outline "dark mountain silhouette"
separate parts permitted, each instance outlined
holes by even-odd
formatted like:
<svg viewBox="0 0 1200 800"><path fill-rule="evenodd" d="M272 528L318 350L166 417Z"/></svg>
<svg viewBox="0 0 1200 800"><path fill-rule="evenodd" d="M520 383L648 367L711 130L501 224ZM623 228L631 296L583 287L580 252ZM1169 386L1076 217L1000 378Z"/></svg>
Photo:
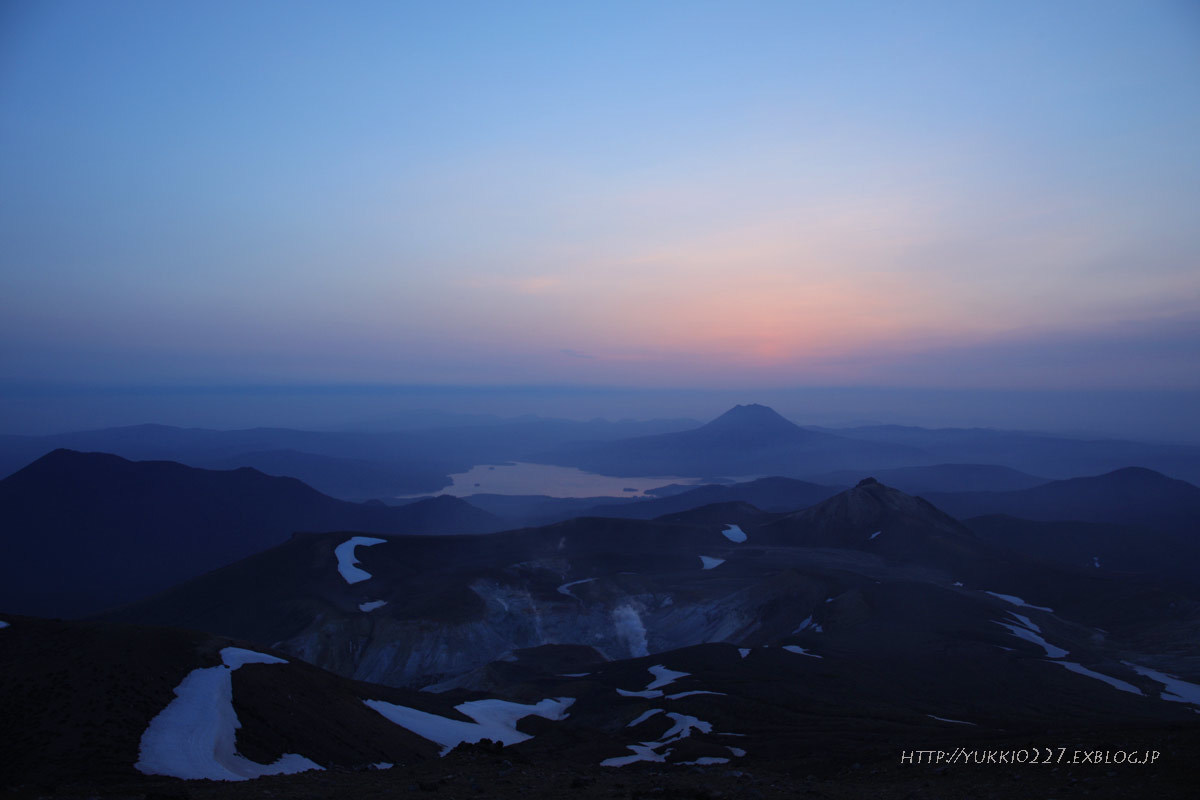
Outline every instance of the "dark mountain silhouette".
<svg viewBox="0 0 1200 800"><path fill-rule="evenodd" d="M310 431L279 428L216 430L150 424L40 436L0 436L0 477L55 449L106 452L134 460L170 460L201 468L252 466L273 474L310 479L343 499L410 495L436 491L450 483L449 475L477 465L526 460L530 454L576 441L600 441L685 429L695 424L692 420L608 421L598 419L584 422L558 419L520 418L497 422L382 432Z"/></svg>
<svg viewBox="0 0 1200 800"><path fill-rule="evenodd" d="M705 425L691 430L605 442L583 443L561 447L533 456L539 462L571 466L610 475L773 475L794 476L821 468L878 465L888 466L925 461L922 453L912 448L855 441L797 426L767 407L753 404L737 406Z"/></svg>
<svg viewBox="0 0 1200 800"><path fill-rule="evenodd" d="M1190 482L1200 482L1200 446L1159 444L1110 439L1087 439L1036 433L978 428L951 428L931 429L909 426L883 425L852 428L811 428L815 430L863 442L912 448L925 454L927 464L964 463L1001 465L1036 475L1062 479L1111 471L1132 465L1146 467ZM880 463L877 468L892 466Z"/></svg>
<svg viewBox="0 0 1200 800"><path fill-rule="evenodd" d="M110 454L56 450L0 482L0 512L6 557L0 560L0 610L66 617L92 613L148 594L287 540L292 532L347 529L391 533L481 532L499 527L495 518L457 498L436 498L398 507L356 504L327 497L295 479L271 477L249 468L227 471L202 470L170 462L132 462Z"/></svg>
<svg viewBox="0 0 1200 800"><path fill-rule="evenodd" d="M888 485L910 494L924 494L932 492L1001 491L1026 489L1049 482L1049 478L1043 478L1006 467L986 464L938 464L927 466L918 466L864 471L860 470L847 470L810 476L809 480L833 486L852 486L865 477L872 476Z"/></svg>
<svg viewBox="0 0 1200 800"><path fill-rule="evenodd" d="M1129 467L1101 475L1052 482L1034 488L1008 492L932 493L925 496L939 507L960 518L999 514L1033 520L1069 520L1133 525L1176 534L1192 534L1200 514L1200 488L1184 481L1171 478L1149 469Z"/></svg>
<svg viewBox="0 0 1200 800"><path fill-rule="evenodd" d="M964 522L976 535L998 547L1039 560L1085 570L1101 570L1125 573L1140 573L1169 577L1185 585L1200 583L1200 542L1193 536L1182 537L1144 527L1101 522L1059 521L1037 521L996 514L968 519Z"/></svg>

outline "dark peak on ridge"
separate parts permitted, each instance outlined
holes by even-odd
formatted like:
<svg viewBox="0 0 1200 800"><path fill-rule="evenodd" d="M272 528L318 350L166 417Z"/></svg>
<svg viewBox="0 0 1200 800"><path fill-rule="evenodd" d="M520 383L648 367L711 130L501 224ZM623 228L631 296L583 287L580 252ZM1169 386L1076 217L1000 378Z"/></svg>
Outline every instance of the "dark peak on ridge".
<svg viewBox="0 0 1200 800"><path fill-rule="evenodd" d="M804 521L825 524L833 523L858 527L903 521L910 524L917 524L943 530L964 530L961 523L925 500L885 485L872 478L865 478L856 486L806 509L794 513L789 517Z"/></svg>
<svg viewBox="0 0 1200 800"><path fill-rule="evenodd" d="M703 427L711 429L720 429L797 431L801 429L769 407L758 404L737 405Z"/></svg>

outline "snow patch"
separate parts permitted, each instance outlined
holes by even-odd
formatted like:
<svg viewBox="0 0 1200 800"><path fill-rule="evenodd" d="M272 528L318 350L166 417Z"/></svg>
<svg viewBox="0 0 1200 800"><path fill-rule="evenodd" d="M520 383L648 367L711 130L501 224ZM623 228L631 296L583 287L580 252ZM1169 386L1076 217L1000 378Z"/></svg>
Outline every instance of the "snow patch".
<svg viewBox="0 0 1200 800"><path fill-rule="evenodd" d="M1026 607L1053 613L1053 609L1046 607L1039 606L1028 603L1021 598L1016 596L998 593L984 590L984 593L995 597L1018 606Z"/></svg>
<svg viewBox="0 0 1200 800"><path fill-rule="evenodd" d="M4 628L9 627L10 623L0 620L0 629Z"/></svg>
<svg viewBox="0 0 1200 800"><path fill-rule="evenodd" d="M816 633L820 633L823 632L823 628L820 623L813 622L813 618L810 614L792 633L793 635L809 629Z"/></svg>
<svg viewBox="0 0 1200 800"><path fill-rule="evenodd" d="M869 540L873 540L881 534L883 532L880 530L873 533L869 536Z"/></svg>
<svg viewBox="0 0 1200 800"><path fill-rule="evenodd" d="M804 648L796 645L784 645L781 649L794 653L817 658L823 658L822 656L808 651Z"/></svg>
<svg viewBox="0 0 1200 800"><path fill-rule="evenodd" d="M699 556L702 562L702 569L707 570L713 569L722 564L725 563L725 559L716 558L707 556Z"/></svg>
<svg viewBox="0 0 1200 800"><path fill-rule="evenodd" d="M535 715L551 720L561 720L567 716L566 710L576 699L568 697L544 699L533 705L522 704L496 699L488 699L466 702L455 706L456 710L473 720L468 722L378 700L364 700L365 704L392 722L424 738L441 745L443 756L459 744L465 742L475 743L485 738L500 742L506 745L518 743L533 737L516 729L516 722L527 716Z"/></svg>
<svg viewBox="0 0 1200 800"><path fill-rule="evenodd" d="M1009 630L1012 635L1042 647L1047 657L1056 659L1068 655L1068 651L1046 642L1037 632L1026 627L1002 621L993 620L993 622Z"/></svg>
<svg viewBox="0 0 1200 800"><path fill-rule="evenodd" d="M1101 567L1100 562L1098 556L1093 556L1093 565L1096 569Z"/></svg>
<svg viewBox="0 0 1200 800"><path fill-rule="evenodd" d="M658 753L655 748L662 745L654 743L638 745L627 745L628 749L633 751L633 755L605 759L599 764L602 766L619 767L641 761L662 762L671 751L669 750L664 753Z"/></svg>
<svg viewBox="0 0 1200 800"><path fill-rule="evenodd" d="M738 757L744 757L747 751L741 748L726 746L733 756Z"/></svg>
<svg viewBox="0 0 1200 800"><path fill-rule="evenodd" d="M387 604L387 601L379 600L372 601L361 603L358 607L361 612L369 612L382 607Z"/></svg>
<svg viewBox="0 0 1200 800"><path fill-rule="evenodd" d="M634 727L638 725L657 714L662 713L663 709L651 709L638 716L624 727Z"/></svg>
<svg viewBox="0 0 1200 800"><path fill-rule="evenodd" d="M930 714L925 715L935 720L936 720L948 723L976 726L976 723L969 722L946 718Z"/></svg>
<svg viewBox="0 0 1200 800"><path fill-rule="evenodd" d="M751 651L751 648L738 648L738 652L741 658L744 659L748 656Z"/></svg>
<svg viewBox="0 0 1200 800"><path fill-rule="evenodd" d="M587 676L591 674L590 672L585 672L581 673L571 673L561 674L560 677L581 678Z"/></svg>
<svg viewBox="0 0 1200 800"><path fill-rule="evenodd" d="M648 690L657 689L670 684L680 677L685 677L690 675L690 673L671 670L662 665L655 665L648 668L648 671L655 676L654 680L644 688Z"/></svg>
<svg viewBox="0 0 1200 800"><path fill-rule="evenodd" d="M724 757L718 757L704 756L693 761L679 762L674 762L680 765L712 765L729 763L729 759Z"/></svg>
<svg viewBox="0 0 1200 800"><path fill-rule="evenodd" d="M596 578L587 578L578 580L563 584L557 587L556 591L561 594L574 599L579 599L570 591L570 587L594 581Z"/></svg>
<svg viewBox="0 0 1200 800"><path fill-rule="evenodd" d="M1149 678L1164 685L1165 689L1160 696L1163 700L1174 702L1182 702L1200 706L1200 686L1190 683L1170 674L1157 671L1127 662L1123 662L1139 674Z"/></svg>
<svg viewBox="0 0 1200 800"><path fill-rule="evenodd" d="M620 696L627 697L636 697L648 699L658 698L663 696L662 690L653 690L631 691L618 688L615 690Z"/></svg>
<svg viewBox="0 0 1200 800"><path fill-rule="evenodd" d="M149 724L140 741L138 761L133 766L144 774L161 775L180 778L237 781L277 774L288 774L324 768L304 757L296 754L285 754L270 765L253 762L236 752L236 730L241 727L232 703L232 672L247 663L282 664L287 660L241 648L228 647L221 650L222 666L193 669L174 690L176 696Z"/></svg>
<svg viewBox="0 0 1200 800"><path fill-rule="evenodd" d="M729 524L722 532L725 537L731 541L737 543L742 543L748 540L747 534L737 525L733 524Z"/></svg>
<svg viewBox="0 0 1200 800"><path fill-rule="evenodd" d="M1128 683L1094 671L1087 668L1077 663L1062 661L1050 661L1049 663L1053 663L1058 664L1073 672L1099 680L1119 690L1142 696L1143 694L1140 689Z"/></svg>
<svg viewBox="0 0 1200 800"><path fill-rule="evenodd" d="M726 693L704 690L692 690L665 696L667 700L675 700L690 696L699 695L711 695L726 696Z"/></svg>
<svg viewBox="0 0 1200 800"><path fill-rule="evenodd" d="M360 568L355 553L355 548L359 546L373 546L379 544L386 543L386 539L362 536L355 536L334 548L334 553L337 559L339 572L349 585L370 579L371 574Z"/></svg>

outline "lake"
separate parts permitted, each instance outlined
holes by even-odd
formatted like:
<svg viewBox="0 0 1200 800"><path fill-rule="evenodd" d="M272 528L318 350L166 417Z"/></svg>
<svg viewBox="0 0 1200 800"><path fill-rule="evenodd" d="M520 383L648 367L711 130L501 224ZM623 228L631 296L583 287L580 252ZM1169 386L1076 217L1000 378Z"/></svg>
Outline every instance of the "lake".
<svg viewBox="0 0 1200 800"><path fill-rule="evenodd" d="M700 484L699 479L671 476L631 478L608 476L586 472L577 468L519 462L493 465L477 465L467 472L450 475L453 483L436 493L464 497L474 494L541 495L556 497L584 497L607 496L644 497L647 490L673 483L684 484Z"/></svg>

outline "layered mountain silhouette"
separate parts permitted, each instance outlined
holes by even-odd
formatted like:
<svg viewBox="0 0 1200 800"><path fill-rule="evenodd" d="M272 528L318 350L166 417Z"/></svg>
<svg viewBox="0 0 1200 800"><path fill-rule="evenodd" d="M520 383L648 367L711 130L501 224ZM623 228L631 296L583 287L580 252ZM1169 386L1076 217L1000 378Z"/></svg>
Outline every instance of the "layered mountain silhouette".
<svg viewBox="0 0 1200 800"><path fill-rule="evenodd" d="M327 497L294 479L268 476L249 468L226 471L197 469L170 462L134 462L109 454L56 450L0 482L0 518L5 528L6 557L0 560L0 610L53 616L79 616L127 602L286 541L294 531L351 530L391 533L480 532L499 528L496 518L457 498L439 497L397 507L351 503Z"/></svg>
<svg viewBox="0 0 1200 800"><path fill-rule="evenodd" d="M830 434L801 428L766 406L752 404L737 406L701 427L690 430L604 442L583 443L564 446L537 455L535 460L613 475L682 475L689 476L772 475L795 476L823 469L857 466L892 466L924 461L925 457L919 450L903 446L856 441Z"/></svg>
<svg viewBox="0 0 1200 800"><path fill-rule="evenodd" d="M1001 491L1026 489L1049 482L1048 478L1043 478L1006 467L986 464L937 464L926 466L903 467L890 469L875 469L865 473L861 470L847 470L811 476L809 480L834 486L853 485L868 475L909 494L924 494L932 492Z"/></svg>
<svg viewBox="0 0 1200 800"><path fill-rule="evenodd" d="M1135 525L1172 533L1191 534L1200 515L1200 487L1145 468L1129 467L1101 475L1050 482L1033 488L1006 492L934 493L925 495L929 500L960 519L990 514L1001 514L1032 520L1068 520Z"/></svg>

